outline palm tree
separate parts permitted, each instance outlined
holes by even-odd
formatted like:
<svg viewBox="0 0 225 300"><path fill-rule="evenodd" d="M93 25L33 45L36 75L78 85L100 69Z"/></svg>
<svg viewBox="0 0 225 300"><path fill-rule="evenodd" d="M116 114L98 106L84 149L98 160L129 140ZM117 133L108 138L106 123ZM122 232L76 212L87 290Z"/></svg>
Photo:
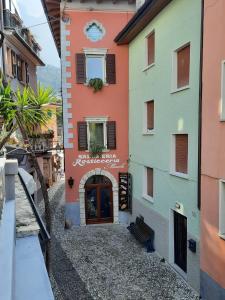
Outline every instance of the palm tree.
<svg viewBox="0 0 225 300"><path fill-rule="evenodd" d="M25 87L22 92L19 88L16 92L13 92L9 83L5 87L0 80L0 114L4 120L4 127L10 127L9 132L0 141L0 151L15 130L19 129L25 146L30 156L37 174L38 179L40 183L44 201L45 209L45 215L46 227L49 233L51 233L51 213L49 199L45 179L40 168L35 154L29 142L29 134L30 136L34 128L38 128L41 124L46 126L48 121L52 115L52 111L49 107L49 104L56 104L57 100L51 88L44 88L39 85L36 93L31 87ZM50 244L48 241L46 248L46 265L48 272L50 268Z"/></svg>

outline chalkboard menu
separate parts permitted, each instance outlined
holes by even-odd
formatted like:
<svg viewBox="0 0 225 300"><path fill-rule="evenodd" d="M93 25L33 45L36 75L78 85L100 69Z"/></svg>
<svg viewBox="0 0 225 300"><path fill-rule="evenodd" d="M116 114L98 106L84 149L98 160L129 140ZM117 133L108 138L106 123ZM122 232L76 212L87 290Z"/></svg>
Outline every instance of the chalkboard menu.
<svg viewBox="0 0 225 300"><path fill-rule="evenodd" d="M119 173L119 208L121 211L125 211L126 210L131 211L132 209L132 179L131 174L127 173Z"/></svg>

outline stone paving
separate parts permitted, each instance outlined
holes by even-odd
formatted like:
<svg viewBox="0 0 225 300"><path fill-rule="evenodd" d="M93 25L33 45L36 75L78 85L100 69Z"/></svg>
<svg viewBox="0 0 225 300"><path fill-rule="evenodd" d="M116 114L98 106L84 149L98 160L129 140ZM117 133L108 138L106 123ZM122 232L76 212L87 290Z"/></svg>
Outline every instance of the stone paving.
<svg viewBox="0 0 225 300"><path fill-rule="evenodd" d="M54 212L52 242L52 269L51 280L56 300L85 300L98 299L109 300L113 299L118 300L167 300L171 299L182 300L195 300L199 299L198 295L194 292L180 276L175 273L167 263L161 262L161 258L155 253L151 254L147 253L145 249L141 247L129 233L125 226L119 225L91 225L84 227L74 227L64 230L64 195L63 186L62 182L50 190L50 195L52 206L52 211Z"/></svg>

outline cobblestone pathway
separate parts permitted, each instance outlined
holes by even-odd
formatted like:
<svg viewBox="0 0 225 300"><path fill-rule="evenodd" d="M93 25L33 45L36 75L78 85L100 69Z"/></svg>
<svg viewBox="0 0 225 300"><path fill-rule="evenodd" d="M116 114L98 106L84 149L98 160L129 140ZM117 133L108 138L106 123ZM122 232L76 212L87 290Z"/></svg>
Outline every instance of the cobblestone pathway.
<svg viewBox="0 0 225 300"><path fill-rule="evenodd" d="M171 299L182 300L194 300L199 299L195 292L172 270L168 264L161 262L159 257L155 254L149 254L137 243L124 226L118 225L95 225L83 227L74 227L68 230L64 230L64 196L63 183L61 182L50 190L50 197L54 214L53 223L52 248L52 269L51 280L56 300L87 300L96 299L109 300L113 299L118 300L167 300Z"/></svg>

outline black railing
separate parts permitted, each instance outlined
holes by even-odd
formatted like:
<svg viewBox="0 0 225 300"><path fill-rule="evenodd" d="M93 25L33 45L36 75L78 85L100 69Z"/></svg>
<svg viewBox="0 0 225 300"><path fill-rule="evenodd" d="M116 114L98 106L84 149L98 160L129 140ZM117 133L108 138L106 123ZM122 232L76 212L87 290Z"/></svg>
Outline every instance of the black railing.
<svg viewBox="0 0 225 300"><path fill-rule="evenodd" d="M39 238L42 249L42 250L45 254L46 247L45 246L48 241L50 241L50 235L46 228L41 216L40 215L32 197L30 193L27 188L22 176L21 175L19 170L18 173L20 180L25 192L32 209L33 212L37 222L40 228Z"/></svg>

